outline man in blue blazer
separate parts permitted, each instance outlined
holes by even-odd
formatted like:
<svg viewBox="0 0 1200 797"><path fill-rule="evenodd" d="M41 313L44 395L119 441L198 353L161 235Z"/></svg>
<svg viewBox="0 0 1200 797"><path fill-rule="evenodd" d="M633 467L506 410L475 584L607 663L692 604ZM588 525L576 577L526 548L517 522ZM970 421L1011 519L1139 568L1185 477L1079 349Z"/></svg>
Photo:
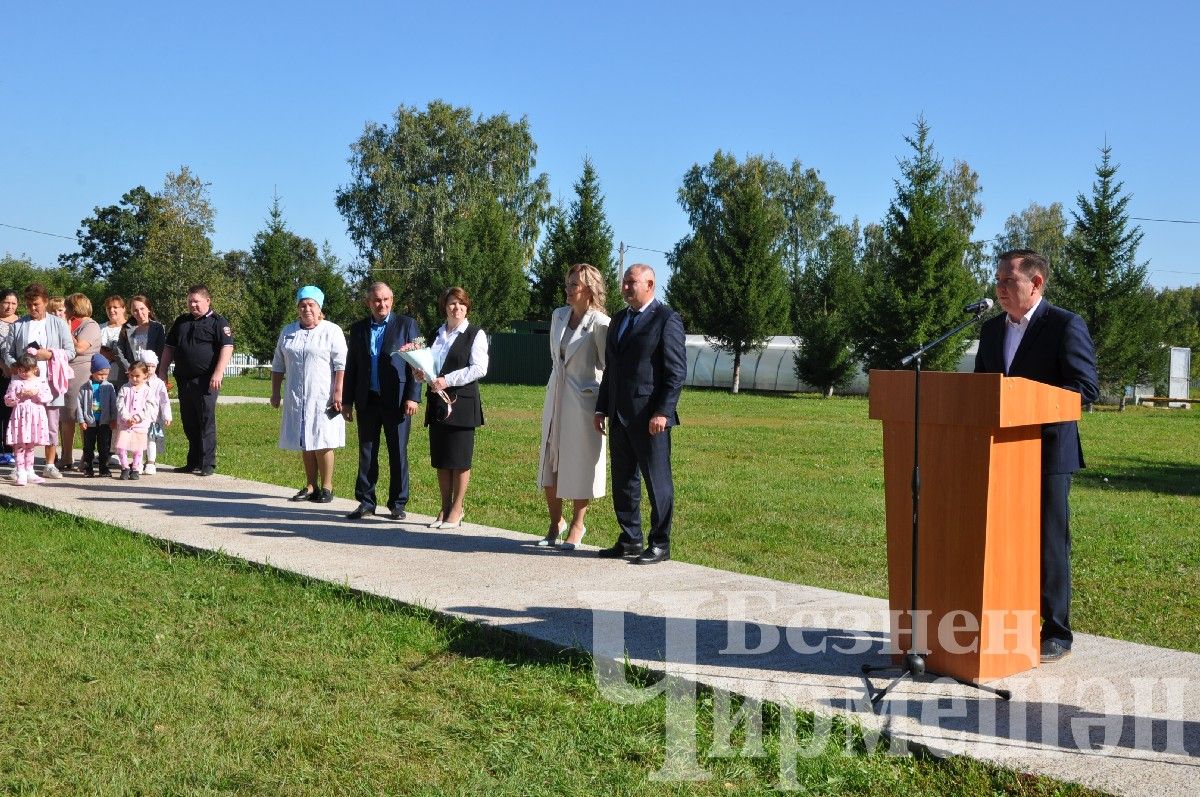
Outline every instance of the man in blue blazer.
<svg viewBox="0 0 1200 797"><path fill-rule="evenodd" d="M599 552L600 557L618 559L632 555L637 564L651 564L669 559L673 503L670 428L679 423L676 407L686 376L686 355L684 329L679 315L655 299L655 273L649 265L635 263L624 273L621 292L628 306L611 321L606 340L605 357L606 365L599 390L594 421L596 430L603 435L608 418L614 511L622 531L615 545ZM641 478L645 479L651 506L651 528L644 552L640 510Z"/></svg>
<svg viewBox="0 0 1200 797"><path fill-rule="evenodd" d="M359 506L346 517L358 519L376 512L376 486L379 469L379 443L381 430L387 445L390 471L388 504L391 520L403 520L406 516L405 507L409 497L410 481L407 449L413 417L418 410L420 399L420 385L405 362L391 353L399 347L420 337L417 325L412 317L392 313L393 293L386 283L376 282L368 288L366 300L371 316L352 325L349 333L347 361L343 385L343 414L347 421L353 420L354 412L358 412L359 463L355 491Z"/></svg>
<svg viewBox="0 0 1200 797"><path fill-rule="evenodd" d="M1049 272L1048 260L1036 252L1022 249L1000 254L996 275L996 294L1004 313L983 323L975 366L975 372L997 372L1024 378L1078 392L1084 405L1096 401L1099 391L1093 342L1083 318L1042 299ZM1055 662L1069 654L1073 639L1069 618L1071 595L1069 492L1073 473L1085 466L1076 422L1045 424L1042 429L1041 543L1041 662Z"/></svg>

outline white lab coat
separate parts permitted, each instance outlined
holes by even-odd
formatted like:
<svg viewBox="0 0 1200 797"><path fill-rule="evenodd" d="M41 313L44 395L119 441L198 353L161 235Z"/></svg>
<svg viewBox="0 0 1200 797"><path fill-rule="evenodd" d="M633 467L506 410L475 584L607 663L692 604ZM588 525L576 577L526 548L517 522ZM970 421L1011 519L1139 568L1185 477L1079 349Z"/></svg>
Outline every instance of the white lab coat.
<svg viewBox="0 0 1200 797"><path fill-rule="evenodd" d="M309 451L343 447L345 443L345 422L340 413L331 419L327 415L334 372L346 370L347 344L342 329L330 321L321 321L311 330L302 329L298 321L285 326L278 338L271 371L286 374L281 398L282 414L279 447L286 450Z"/></svg>

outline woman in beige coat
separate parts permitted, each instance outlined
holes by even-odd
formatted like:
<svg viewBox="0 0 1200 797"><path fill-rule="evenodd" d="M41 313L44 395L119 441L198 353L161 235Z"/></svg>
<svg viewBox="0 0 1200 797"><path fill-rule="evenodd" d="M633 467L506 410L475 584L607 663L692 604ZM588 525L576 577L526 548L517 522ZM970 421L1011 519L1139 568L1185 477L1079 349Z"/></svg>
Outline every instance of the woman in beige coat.
<svg viewBox="0 0 1200 797"><path fill-rule="evenodd" d="M610 319L604 312L605 292L603 278L598 269L588 264L577 264L570 269L566 283L567 306L559 308L552 314L549 342L552 366L543 411L538 483L544 490L549 514L549 531L538 546L552 546L565 531L567 535L559 548L573 550L586 532L584 522L589 500L605 495L606 475L606 438L594 430L593 417L605 361L605 345ZM563 518L563 499L573 501L573 515L569 526Z"/></svg>

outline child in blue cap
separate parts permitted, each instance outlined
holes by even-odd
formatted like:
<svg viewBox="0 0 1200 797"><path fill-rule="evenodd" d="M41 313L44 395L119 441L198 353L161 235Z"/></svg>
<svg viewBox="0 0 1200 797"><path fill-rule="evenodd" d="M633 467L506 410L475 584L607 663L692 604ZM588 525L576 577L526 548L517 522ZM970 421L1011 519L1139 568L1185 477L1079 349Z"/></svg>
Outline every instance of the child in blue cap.
<svg viewBox="0 0 1200 797"><path fill-rule="evenodd" d="M91 378L79 392L77 412L83 434L82 472L87 477L94 477L93 463L98 454L99 472L101 476L111 476L110 464L112 432L117 418L117 395L115 387L108 381L111 364L102 354L94 354L91 361Z"/></svg>

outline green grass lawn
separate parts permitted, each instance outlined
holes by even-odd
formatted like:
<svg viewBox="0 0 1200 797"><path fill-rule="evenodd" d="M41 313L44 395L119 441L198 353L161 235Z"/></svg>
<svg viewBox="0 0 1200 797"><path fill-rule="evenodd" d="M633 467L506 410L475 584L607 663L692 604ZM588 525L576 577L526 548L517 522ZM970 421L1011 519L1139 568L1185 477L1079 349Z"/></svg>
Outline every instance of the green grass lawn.
<svg viewBox="0 0 1200 797"><path fill-rule="evenodd" d="M617 706L598 695L586 656L537 649L510 635L248 565L216 555L190 555L97 523L0 506L5 530L0 539L0 792L9 794L564 795L766 795L780 782L776 725L768 713L763 756L700 759L713 778L704 783L656 782L649 777L664 761L663 697L639 706ZM855 732L840 725L820 756L796 759L796 783L805 793L871 795L955 794L1088 795L1090 791L958 759L942 761L868 752ZM712 712L703 702L699 721L702 756L712 737ZM801 720L799 745L806 744L809 724Z"/></svg>
<svg viewBox="0 0 1200 797"><path fill-rule="evenodd" d="M866 398L729 394L721 391L687 390L680 403L682 425L673 432L676 514L672 554L675 558L727 570L886 598L881 424L868 419ZM1078 631L1200 652L1200 471L1200 410L1129 408L1085 413L1081 431L1088 467L1078 474L1072 491L1075 586L1072 622ZM544 535L546 507L535 485L542 388L483 384L487 425L480 430L466 512L470 521ZM220 407L221 470L276 484L302 486L298 455L274 451L279 414L266 405ZM426 434L418 427L409 446L414 475L411 509L432 515L438 509L435 473L428 465ZM588 520L588 542L610 544L618 535L610 499L595 501ZM339 453L335 493L352 497L356 449L351 445ZM227 381L226 394L261 395L270 381L243 377Z"/></svg>

